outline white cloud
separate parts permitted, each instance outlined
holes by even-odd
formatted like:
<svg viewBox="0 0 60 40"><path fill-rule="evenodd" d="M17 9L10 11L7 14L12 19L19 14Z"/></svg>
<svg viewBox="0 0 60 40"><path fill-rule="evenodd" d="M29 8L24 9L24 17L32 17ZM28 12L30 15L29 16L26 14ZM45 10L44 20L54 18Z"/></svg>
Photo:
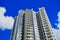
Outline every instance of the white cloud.
<svg viewBox="0 0 60 40"><path fill-rule="evenodd" d="M13 28L14 18L10 16L11 17L7 16L4 16L4 15L6 11L7 10L3 7L0 7L0 29L4 30L7 29L12 29Z"/></svg>
<svg viewBox="0 0 60 40"><path fill-rule="evenodd" d="M60 12L58 12L58 21L57 28L58 26L60 30Z"/></svg>
<svg viewBox="0 0 60 40"><path fill-rule="evenodd" d="M60 12L58 12L58 16L57 14L58 18L58 21L57 19L58 23L56 24L55 24L59 29L57 30L58 29L54 29L54 30L57 40L60 40L60 16Z"/></svg>
<svg viewBox="0 0 60 40"><path fill-rule="evenodd" d="M53 29L55 33L56 39L59 40L60 40L60 30L54 29Z"/></svg>

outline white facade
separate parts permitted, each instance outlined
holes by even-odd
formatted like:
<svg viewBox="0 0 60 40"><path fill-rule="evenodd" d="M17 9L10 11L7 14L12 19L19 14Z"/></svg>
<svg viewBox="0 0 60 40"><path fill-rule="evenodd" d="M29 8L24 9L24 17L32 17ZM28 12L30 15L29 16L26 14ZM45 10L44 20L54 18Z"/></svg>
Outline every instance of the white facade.
<svg viewBox="0 0 60 40"><path fill-rule="evenodd" d="M16 19L14 23L14 27L12 32L12 36L10 40L56 40L56 38L51 25L47 15L44 7L43 7L39 9L39 12L36 12L32 10L26 9L26 11L20 10L18 16L17 15Z"/></svg>
<svg viewBox="0 0 60 40"><path fill-rule="evenodd" d="M49 20L44 7L43 7L39 9L39 13L42 21L42 26L43 24L44 31L46 38L43 39L50 40L56 40L55 35L53 31L52 27Z"/></svg>
<svg viewBox="0 0 60 40"><path fill-rule="evenodd" d="M33 21L34 27L35 39L36 40L40 40L39 32L37 22L36 12L32 11L33 13L32 12L33 17Z"/></svg>
<svg viewBox="0 0 60 40"><path fill-rule="evenodd" d="M24 29L24 40L34 40L34 34L33 25L32 14L31 10L28 10L28 8L25 12L25 18Z"/></svg>

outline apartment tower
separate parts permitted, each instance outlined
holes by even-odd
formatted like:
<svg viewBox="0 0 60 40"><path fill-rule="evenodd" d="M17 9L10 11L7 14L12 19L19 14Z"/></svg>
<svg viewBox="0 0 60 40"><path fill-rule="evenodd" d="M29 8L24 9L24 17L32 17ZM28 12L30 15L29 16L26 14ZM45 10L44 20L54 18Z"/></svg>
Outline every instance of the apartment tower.
<svg viewBox="0 0 60 40"><path fill-rule="evenodd" d="M29 10L31 9L21 10L17 13L19 13L17 17L16 16L15 20L12 32L11 37L11 39L9 40L56 40L56 38L53 30L49 20L46 12L44 7L41 8L40 7L38 12L33 11L33 9Z"/></svg>

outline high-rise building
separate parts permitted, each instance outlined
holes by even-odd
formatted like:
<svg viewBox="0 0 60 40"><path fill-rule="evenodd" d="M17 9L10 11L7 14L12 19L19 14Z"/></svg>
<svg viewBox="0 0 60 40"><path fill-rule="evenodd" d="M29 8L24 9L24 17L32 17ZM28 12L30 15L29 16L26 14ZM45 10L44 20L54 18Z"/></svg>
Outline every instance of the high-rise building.
<svg viewBox="0 0 60 40"><path fill-rule="evenodd" d="M35 12L35 11L28 9L25 10L27 11L21 10L20 10L18 15L15 20L12 32L11 39L9 40L56 40L56 38L53 30L49 20L46 12L44 7L41 8L40 7L38 12Z"/></svg>

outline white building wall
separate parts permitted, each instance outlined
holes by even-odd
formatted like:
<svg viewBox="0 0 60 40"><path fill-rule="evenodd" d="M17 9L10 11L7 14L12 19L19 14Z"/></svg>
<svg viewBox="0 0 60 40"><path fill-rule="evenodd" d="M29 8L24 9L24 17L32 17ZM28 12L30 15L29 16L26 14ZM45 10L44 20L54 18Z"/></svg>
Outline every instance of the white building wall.
<svg viewBox="0 0 60 40"><path fill-rule="evenodd" d="M25 11L21 10L19 12L18 18L17 29L16 40L21 40L22 38L22 32L23 22L23 18L24 12Z"/></svg>
<svg viewBox="0 0 60 40"><path fill-rule="evenodd" d="M45 39L48 40L56 40L52 27L49 20L46 12L44 7L43 7L39 9L40 16L42 21L43 26L46 37ZM49 35L46 34L50 33L49 34Z"/></svg>
<svg viewBox="0 0 60 40"><path fill-rule="evenodd" d="M38 27L37 23L36 12L32 11L33 19L34 28L35 36L35 40L40 40L39 33Z"/></svg>

